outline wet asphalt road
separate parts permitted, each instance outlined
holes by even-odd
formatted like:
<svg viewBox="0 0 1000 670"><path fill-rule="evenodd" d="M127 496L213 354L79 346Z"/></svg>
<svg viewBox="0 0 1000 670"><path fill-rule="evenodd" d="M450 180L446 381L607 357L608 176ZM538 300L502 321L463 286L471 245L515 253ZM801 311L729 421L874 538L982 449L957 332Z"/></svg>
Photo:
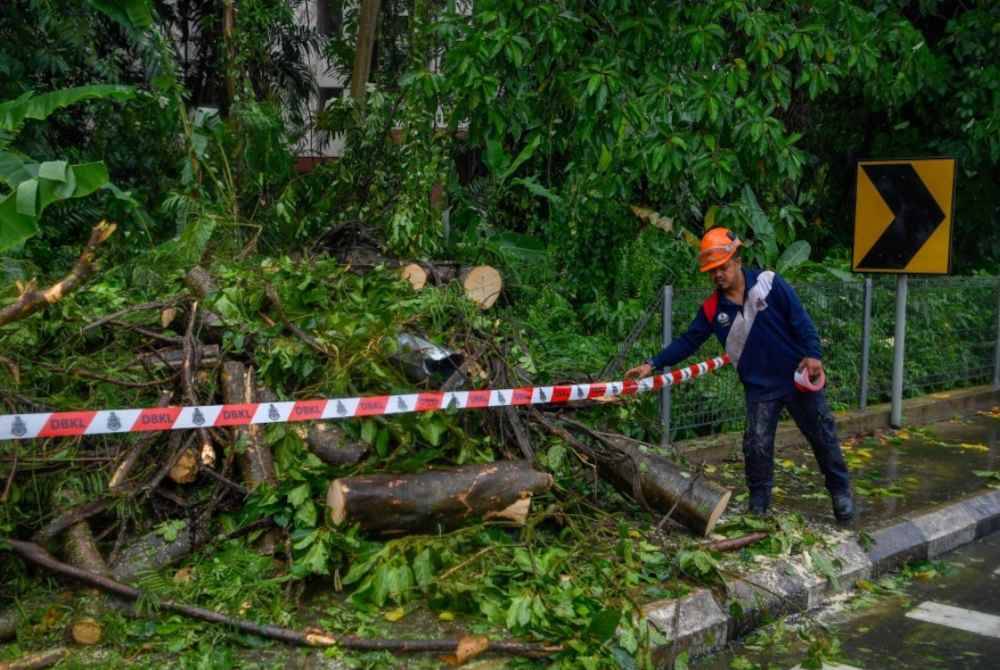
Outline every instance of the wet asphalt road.
<svg viewBox="0 0 1000 670"><path fill-rule="evenodd" d="M906 586L902 595L880 597L875 603L859 610L834 606L811 616L827 625L840 641L842 651L837 656L838 664L828 663L827 670L851 668L867 670L995 670L1000 669L1000 532L946 555L944 575L926 580L916 579ZM699 670L728 670L734 658L742 656L760 668L785 670L797 667L807 656L805 646L791 635L792 643L764 649L738 645L728 652L692 663Z"/></svg>

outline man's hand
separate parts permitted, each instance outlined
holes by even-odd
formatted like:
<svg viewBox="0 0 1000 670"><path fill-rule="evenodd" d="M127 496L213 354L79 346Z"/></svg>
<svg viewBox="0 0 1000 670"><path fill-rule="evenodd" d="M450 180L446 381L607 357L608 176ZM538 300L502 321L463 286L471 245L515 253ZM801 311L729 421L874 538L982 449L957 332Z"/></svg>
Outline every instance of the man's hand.
<svg viewBox="0 0 1000 670"><path fill-rule="evenodd" d="M647 377L651 374L653 369L651 365L647 363L643 363L626 371L625 375L625 379L643 378Z"/></svg>
<svg viewBox="0 0 1000 670"><path fill-rule="evenodd" d="M824 372L823 364L819 359L807 357L802 359L797 369L799 371L806 370L810 380L816 382Z"/></svg>

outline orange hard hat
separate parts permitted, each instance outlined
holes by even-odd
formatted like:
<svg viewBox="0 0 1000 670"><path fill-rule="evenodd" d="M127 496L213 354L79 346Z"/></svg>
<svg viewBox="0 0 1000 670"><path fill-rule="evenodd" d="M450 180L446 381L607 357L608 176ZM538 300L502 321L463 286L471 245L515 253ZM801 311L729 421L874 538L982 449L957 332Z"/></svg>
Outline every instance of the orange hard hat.
<svg viewBox="0 0 1000 670"><path fill-rule="evenodd" d="M701 246L699 256L699 268L701 272L706 272L719 267L729 260L735 253L742 243L731 230L725 228L717 227L706 232L701 241Z"/></svg>

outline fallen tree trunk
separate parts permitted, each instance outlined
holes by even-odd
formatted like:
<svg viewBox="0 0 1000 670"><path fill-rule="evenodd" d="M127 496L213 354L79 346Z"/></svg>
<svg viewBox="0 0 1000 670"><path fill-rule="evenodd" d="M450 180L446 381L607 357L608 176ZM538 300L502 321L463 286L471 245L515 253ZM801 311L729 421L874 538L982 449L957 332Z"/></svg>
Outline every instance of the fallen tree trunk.
<svg viewBox="0 0 1000 670"><path fill-rule="evenodd" d="M599 474L623 494L636 500L651 512L664 514L661 524L668 518L679 522L700 535L708 535L727 506L732 491L702 479L699 474L691 475L682 471L667 458L642 450L643 444L631 439L606 433L597 434L585 425L563 418L565 424L597 441L600 447L593 447L577 439L563 426L535 411L533 415L539 426L554 435L563 439L597 467Z"/></svg>
<svg viewBox="0 0 1000 670"><path fill-rule="evenodd" d="M359 523L363 530L374 532L404 532L456 526L474 517L503 518L522 524L527 514L531 496L549 490L553 480L551 475L534 470L529 461L503 461L482 465L472 465L446 470L434 470L413 474L380 474L336 479L331 482L327 495L327 502L334 525Z"/></svg>
<svg viewBox="0 0 1000 670"><path fill-rule="evenodd" d="M637 473L643 498L654 510L667 515L702 536L708 536L727 506L731 491L698 476L684 472L665 457L643 451L631 443L619 441L615 446L628 458L599 460L599 470L602 476L626 494L632 495L634 478Z"/></svg>
<svg viewBox="0 0 1000 670"><path fill-rule="evenodd" d="M90 237L83 251L71 270L63 279L44 290L38 290L33 282L30 282L14 303L0 309L0 327L24 318L58 301L84 284L96 270L95 262L98 247L106 241L115 230L116 225L103 221L93 227Z"/></svg>
<svg viewBox="0 0 1000 670"><path fill-rule="evenodd" d="M260 441L259 426L233 427L234 443L246 441L246 448L237 458L246 488L252 490L263 483L277 485L271 449ZM224 401L229 404L254 403L256 398L253 370L236 361L227 361L222 368L222 388Z"/></svg>
<svg viewBox="0 0 1000 670"><path fill-rule="evenodd" d="M39 670L53 666L63 660L69 651L64 647L58 647L49 650L33 653L12 661L6 662L0 662L0 670Z"/></svg>
<svg viewBox="0 0 1000 670"><path fill-rule="evenodd" d="M227 625L243 632L302 646L321 647L337 646L346 649L365 651L390 651L394 653L419 652L459 652L459 645L467 639L413 640L366 639L349 636L339 637L324 633L302 632L268 624L259 624L225 615L221 613L169 600L162 600L157 603L159 608L175 612L200 620ZM58 561L41 547L32 543L7 538L7 542L15 552L25 560L63 576L79 580L118 596L136 601L144 595L142 591L105 577ZM507 641L491 642L486 647L485 651L528 657L542 657L561 651L563 647Z"/></svg>

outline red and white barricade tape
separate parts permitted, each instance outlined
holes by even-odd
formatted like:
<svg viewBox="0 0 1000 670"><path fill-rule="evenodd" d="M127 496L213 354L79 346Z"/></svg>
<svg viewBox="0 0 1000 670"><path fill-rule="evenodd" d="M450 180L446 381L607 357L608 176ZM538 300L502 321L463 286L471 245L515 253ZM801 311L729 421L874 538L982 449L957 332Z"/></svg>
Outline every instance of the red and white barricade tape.
<svg viewBox="0 0 1000 670"><path fill-rule="evenodd" d="M279 402L131 409L58 412L0 415L0 440L10 440L155 431L338 419L454 409L465 409L544 404L562 404L574 401L632 395L680 384L713 371L729 363L729 356L721 356L673 371L639 380L505 389L444 392L433 391L408 394Z"/></svg>

